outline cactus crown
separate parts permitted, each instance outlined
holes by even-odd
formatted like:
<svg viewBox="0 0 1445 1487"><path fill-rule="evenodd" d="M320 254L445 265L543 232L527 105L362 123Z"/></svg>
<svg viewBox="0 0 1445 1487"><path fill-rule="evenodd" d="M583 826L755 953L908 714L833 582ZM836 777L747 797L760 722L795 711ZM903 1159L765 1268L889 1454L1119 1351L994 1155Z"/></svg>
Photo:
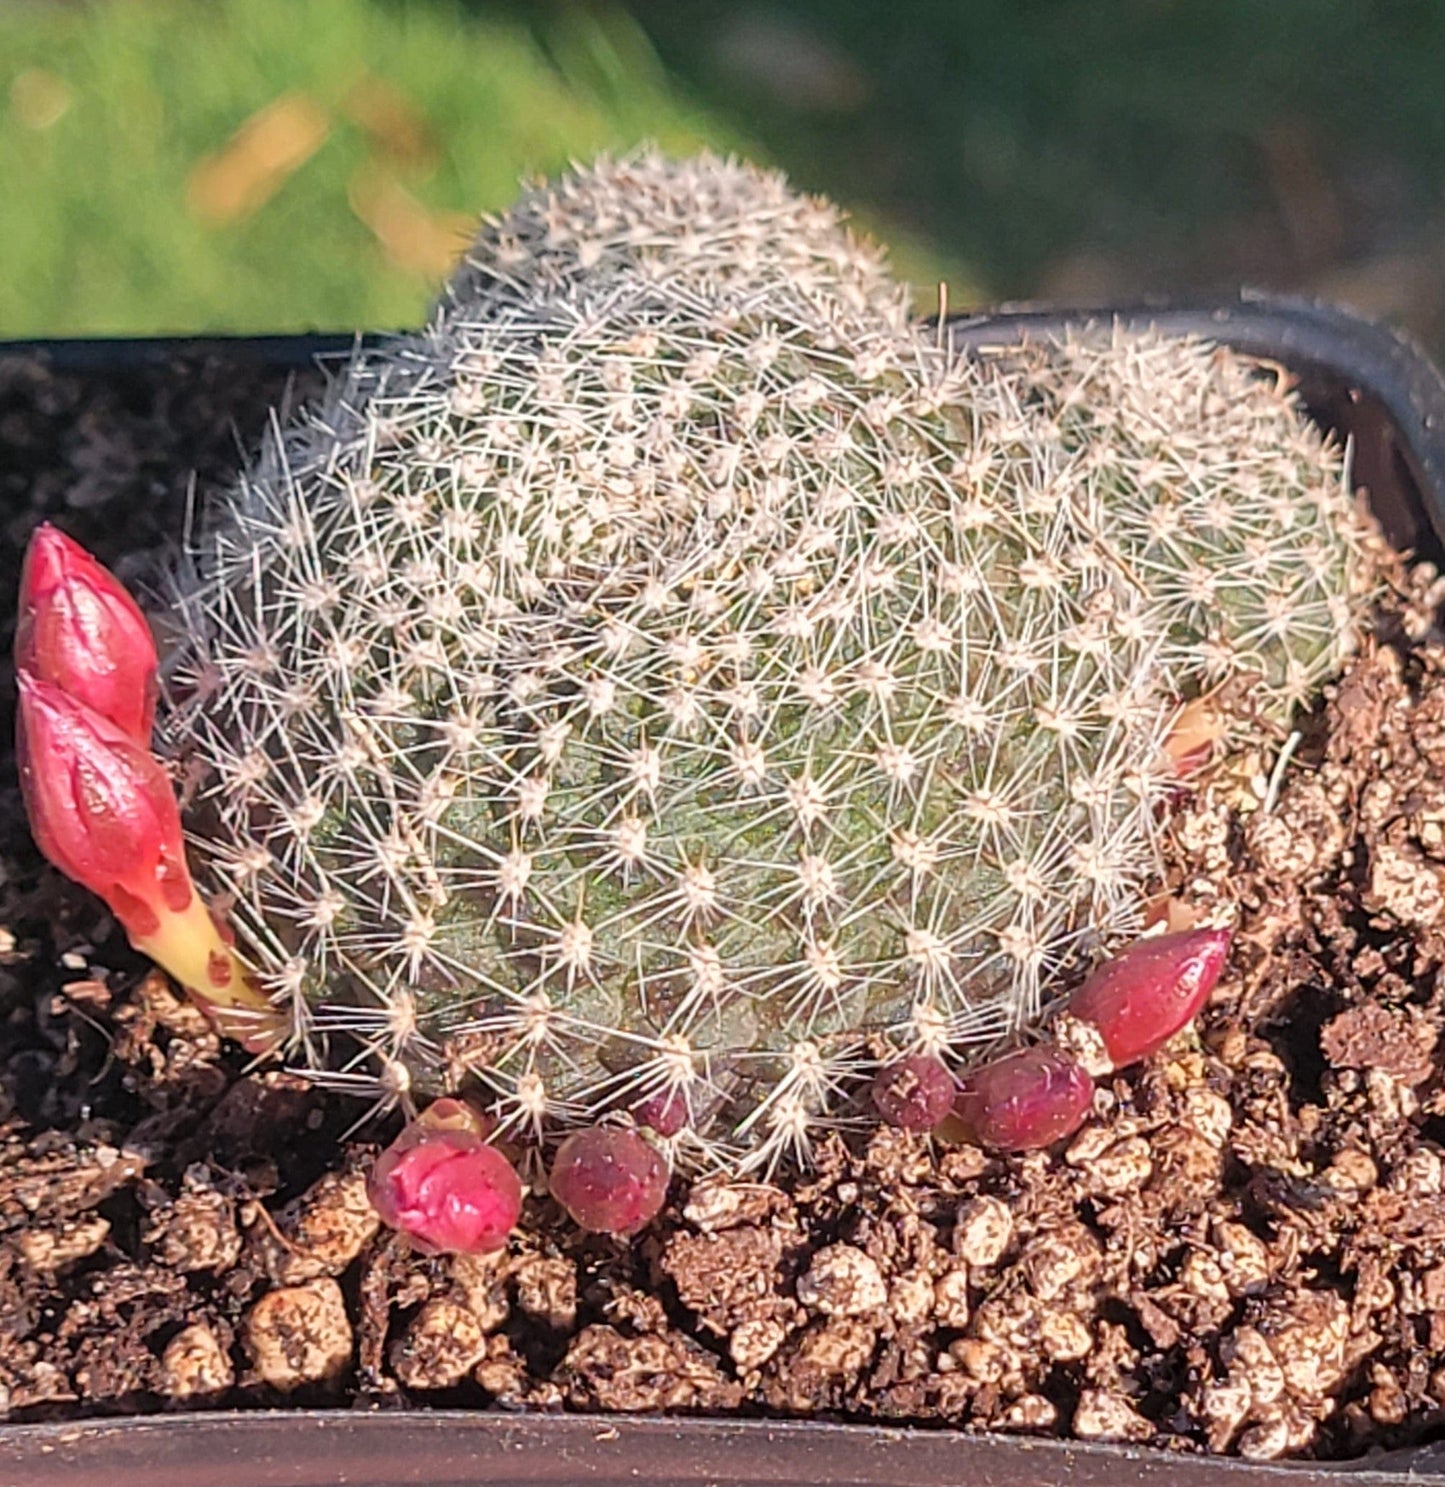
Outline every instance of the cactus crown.
<svg viewBox="0 0 1445 1487"><path fill-rule="evenodd" d="M791 194L777 177L709 157L679 165L648 155L572 173L483 229L426 331L353 360L322 407L271 445L216 519L179 587L186 634L173 668L167 735L204 781L196 821L205 875L232 897L246 952L293 1011L297 1060L392 1097L479 1080L506 1129L542 1134L650 1101L667 1103L674 1157L761 1167L797 1153L884 1047L924 1050L954 1060L1037 1016L1048 979L1136 926L1141 888L1155 870L1165 731L1182 696L1250 675L1256 715L1279 720L1339 661L1361 614L1360 541L1340 463L1271 376L1195 343L1113 334L970 360L905 320L903 296L827 205Z"/></svg>

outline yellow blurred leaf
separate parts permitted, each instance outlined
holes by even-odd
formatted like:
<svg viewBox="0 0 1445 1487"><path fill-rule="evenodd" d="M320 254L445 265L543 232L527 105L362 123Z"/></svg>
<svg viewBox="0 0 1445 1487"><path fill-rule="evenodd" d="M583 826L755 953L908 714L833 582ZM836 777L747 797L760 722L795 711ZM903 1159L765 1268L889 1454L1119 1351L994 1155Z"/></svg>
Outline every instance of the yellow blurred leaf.
<svg viewBox="0 0 1445 1487"><path fill-rule="evenodd" d="M220 150L204 157L192 170L187 185L187 202L194 215L218 225L233 222L255 213L320 147L330 132L329 116L319 103L303 93L286 93L249 117Z"/></svg>
<svg viewBox="0 0 1445 1487"><path fill-rule="evenodd" d="M414 171L430 172L438 162L440 149L434 133L420 108L405 92L386 80L367 73L347 91L340 105L343 114L367 134L374 148L398 165Z"/></svg>
<svg viewBox="0 0 1445 1487"><path fill-rule="evenodd" d="M11 113L22 126L37 131L43 131L53 126L69 109L72 99L71 89L64 79L47 70L35 68L20 72L12 81L9 92Z"/></svg>
<svg viewBox="0 0 1445 1487"><path fill-rule="evenodd" d="M347 194L353 212L371 230L388 260L399 269L433 278L440 277L451 268L468 242L473 226L472 219L464 214L430 212L393 178L377 168L362 168L353 175Z"/></svg>

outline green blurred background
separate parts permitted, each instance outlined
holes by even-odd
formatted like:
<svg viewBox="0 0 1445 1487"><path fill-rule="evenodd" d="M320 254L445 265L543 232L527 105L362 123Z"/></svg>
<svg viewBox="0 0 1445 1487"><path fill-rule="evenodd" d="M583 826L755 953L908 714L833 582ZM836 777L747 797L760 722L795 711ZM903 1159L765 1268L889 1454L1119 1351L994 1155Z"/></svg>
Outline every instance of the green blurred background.
<svg viewBox="0 0 1445 1487"><path fill-rule="evenodd" d="M413 324L475 212L505 206L519 176L650 138L679 150L705 142L785 167L799 185L830 192L886 243L927 307L943 279L953 307L1022 296L1089 302L1248 284L1315 291L1405 323L1439 351L1445 341L1445 2L1425 0L625 0L587 6L416 0L0 0L0 336L329 328Z"/></svg>

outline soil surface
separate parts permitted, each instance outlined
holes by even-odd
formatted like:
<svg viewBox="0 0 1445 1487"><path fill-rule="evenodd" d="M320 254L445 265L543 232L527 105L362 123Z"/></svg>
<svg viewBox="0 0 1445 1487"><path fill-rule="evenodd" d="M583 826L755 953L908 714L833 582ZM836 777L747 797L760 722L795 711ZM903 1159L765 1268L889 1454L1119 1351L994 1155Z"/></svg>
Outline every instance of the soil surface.
<svg viewBox="0 0 1445 1487"><path fill-rule="evenodd" d="M1231 967L1198 1029L1108 1089L1107 1108L1059 1151L1006 1160L892 1130L824 1146L818 1171L783 1186L677 1185L664 1219L632 1244L580 1235L538 1194L508 1252L482 1259L420 1259L379 1230L363 1194L364 1165L392 1129L353 1125L360 1109L219 1044L202 1019L138 961L99 905L43 867L29 842L7 751L0 761L0 1405L17 1421L181 1408L371 1404L744 1413L935 1423L1247 1455L1341 1457L1419 1440L1445 1419L1445 822L1445 647L1430 623L1433 572L1420 570L1392 604L1382 630L1304 726L1286 770L1272 756L1235 762L1201 781L1173 822L1176 892L1197 904L1227 893L1242 915ZM59 375L34 361L0 359L0 616L10 623L23 543L38 520L54 517L132 582L144 582L158 547L182 533L189 501L234 469L274 403L315 383L203 361L125 375ZM9 737L9 670L0 676L0 725Z"/></svg>

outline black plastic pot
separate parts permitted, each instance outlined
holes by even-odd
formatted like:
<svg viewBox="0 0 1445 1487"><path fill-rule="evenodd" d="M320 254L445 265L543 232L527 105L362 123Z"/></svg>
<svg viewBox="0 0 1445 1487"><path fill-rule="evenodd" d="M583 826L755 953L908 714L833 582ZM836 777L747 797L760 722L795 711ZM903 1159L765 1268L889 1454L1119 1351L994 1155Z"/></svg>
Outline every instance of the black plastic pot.
<svg viewBox="0 0 1445 1487"><path fill-rule="evenodd" d="M1127 1448L839 1424L620 1417L475 1414L447 1412L358 1415L339 1412L162 1417L0 1431L0 1479L9 1487L401 1487L719 1487L1118 1487L1338 1487L1344 1474L1361 1487L1407 1487L1431 1468L1422 1455L1329 1467L1258 1464Z"/></svg>
<svg viewBox="0 0 1445 1487"><path fill-rule="evenodd" d="M425 1412L257 1411L0 1427L0 1487L331 1487L482 1487L526 1487L530 1484L781 1487L1049 1487L1323 1487L1346 1473L1372 1487L1400 1487L1445 1474L1445 1444L1334 1465L1265 1465L1132 1448L833 1423ZM1246 295L1235 301L1072 310L1013 307L948 322L948 335L973 353L1105 322L1200 335L1277 364L1292 374L1313 417L1351 443L1354 475L1395 546L1438 561L1445 557L1445 379L1420 349L1392 330L1311 301ZM151 370L201 356L284 370L345 354L359 343L351 336L0 342L0 354L39 353L61 372Z"/></svg>
<svg viewBox="0 0 1445 1487"><path fill-rule="evenodd" d="M1351 442L1355 481L1370 492L1371 503L1392 542L1402 551L1445 557L1445 377L1423 350L1401 332L1328 304L1304 298L1243 292L1236 300L1177 301L1091 308L1059 308L1007 305L975 315L953 316L946 330L953 344L986 356L989 348L1110 323L1214 340L1288 369L1314 419ZM42 355L58 371L118 371L167 368L179 359L213 358L245 366L293 371L340 358L379 337L333 334L285 336L0 341L0 354Z"/></svg>
<svg viewBox="0 0 1445 1487"><path fill-rule="evenodd" d="M1351 443L1354 481L1369 491L1372 508L1396 549L1434 558L1445 552L1445 377L1420 348L1398 331L1312 299L1243 293L1237 300L1059 310L1020 305L951 322L952 341L986 356L988 346L1056 334L1087 324L1115 322L1134 330L1152 326L1169 333L1201 336L1286 368L1294 376L1300 394L1315 420Z"/></svg>

